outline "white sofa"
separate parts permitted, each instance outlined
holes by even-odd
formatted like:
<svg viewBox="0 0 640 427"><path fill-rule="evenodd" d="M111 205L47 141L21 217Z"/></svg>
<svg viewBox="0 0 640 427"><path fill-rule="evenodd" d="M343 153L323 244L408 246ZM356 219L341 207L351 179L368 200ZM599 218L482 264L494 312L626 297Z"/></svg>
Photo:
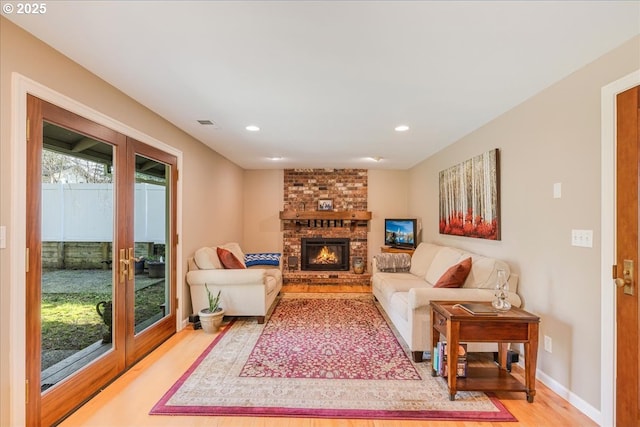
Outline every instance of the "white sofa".
<svg viewBox="0 0 640 427"><path fill-rule="evenodd" d="M411 258L409 272L380 271L374 256L371 282L373 295L378 301L408 346L416 363L421 361L425 351L431 352L432 340L431 314L430 301L491 301L494 297L494 292L498 270L504 270L509 284L508 299L513 306L521 307L521 300L517 293L518 276L511 273L508 264L501 260L471 253L460 249L423 242L419 244ZM446 270L471 256L471 269L462 287L458 288L435 288L434 286ZM497 345L469 343L469 351L496 351Z"/></svg>
<svg viewBox="0 0 640 427"><path fill-rule="evenodd" d="M188 260L188 269L186 280L190 288L193 313L197 313L208 305L205 283L210 290L215 293L221 290L221 305L225 312L225 316L256 316L259 323L264 323L266 316L281 290L283 282L282 278L280 254L244 254L237 243L229 243L218 246L201 248L196 251L193 257ZM217 248L223 248L234 254L235 258L241 260L242 268L225 268L218 256Z"/></svg>

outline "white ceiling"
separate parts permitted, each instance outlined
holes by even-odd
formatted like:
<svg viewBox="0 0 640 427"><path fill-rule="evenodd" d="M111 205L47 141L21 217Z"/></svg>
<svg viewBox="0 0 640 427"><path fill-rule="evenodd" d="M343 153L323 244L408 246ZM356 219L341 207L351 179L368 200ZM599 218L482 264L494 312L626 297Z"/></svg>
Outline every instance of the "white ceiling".
<svg viewBox="0 0 640 427"><path fill-rule="evenodd" d="M465 1L302 1L48 1L45 15L2 14L243 168L344 167L407 169L640 33L640 1ZM410 125L410 130L402 133L393 131L398 124ZM259 125L261 132L245 131L249 124ZM215 121L215 126L201 126L196 120ZM283 157L276 162L268 158L273 156ZM382 157L378 163L368 157Z"/></svg>

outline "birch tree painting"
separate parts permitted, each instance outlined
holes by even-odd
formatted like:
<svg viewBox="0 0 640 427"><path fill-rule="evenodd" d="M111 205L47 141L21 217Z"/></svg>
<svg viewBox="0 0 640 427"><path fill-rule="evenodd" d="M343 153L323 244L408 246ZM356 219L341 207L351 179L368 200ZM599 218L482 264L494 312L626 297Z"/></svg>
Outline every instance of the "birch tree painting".
<svg viewBox="0 0 640 427"><path fill-rule="evenodd" d="M495 240L500 240L498 149L494 149L440 172L439 178L440 194L440 221L439 226L441 234L446 234Z"/></svg>

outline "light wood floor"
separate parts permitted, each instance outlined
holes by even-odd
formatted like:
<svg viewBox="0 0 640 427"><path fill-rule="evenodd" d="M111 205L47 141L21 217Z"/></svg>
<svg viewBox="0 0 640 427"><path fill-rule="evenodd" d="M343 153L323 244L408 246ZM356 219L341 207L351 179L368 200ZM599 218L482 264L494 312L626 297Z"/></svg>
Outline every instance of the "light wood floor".
<svg viewBox="0 0 640 427"><path fill-rule="evenodd" d="M143 427L148 426L273 427L405 427L432 426L462 427L481 426L504 427L526 426L530 427L553 426L597 426L591 420L539 382L536 386L537 392L534 403L527 404L524 393L499 393L498 397L519 422L515 423L447 422L330 419L245 417L216 417L204 416L184 417L147 415L151 408L185 371L210 343L214 336L187 328L172 337L152 353L133 367L63 422L60 426L102 426L106 427L125 426ZM285 292L370 292L370 287L308 286L285 287ZM513 371L517 375L520 369L514 366Z"/></svg>

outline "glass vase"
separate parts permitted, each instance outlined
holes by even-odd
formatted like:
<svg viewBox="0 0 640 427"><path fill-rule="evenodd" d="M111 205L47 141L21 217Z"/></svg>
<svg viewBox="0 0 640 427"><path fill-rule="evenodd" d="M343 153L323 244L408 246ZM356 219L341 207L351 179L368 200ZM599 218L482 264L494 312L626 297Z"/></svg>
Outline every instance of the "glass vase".
<svg viewBox="0 0 640 427"><path fill-rule="evenodd" d="M507 311L511 308L511 304L508 300L508 283L505 272L504 270L497 270L497 277L495 291L494 295L495 297L492 302L492 306L499 311Z"/></svg>

